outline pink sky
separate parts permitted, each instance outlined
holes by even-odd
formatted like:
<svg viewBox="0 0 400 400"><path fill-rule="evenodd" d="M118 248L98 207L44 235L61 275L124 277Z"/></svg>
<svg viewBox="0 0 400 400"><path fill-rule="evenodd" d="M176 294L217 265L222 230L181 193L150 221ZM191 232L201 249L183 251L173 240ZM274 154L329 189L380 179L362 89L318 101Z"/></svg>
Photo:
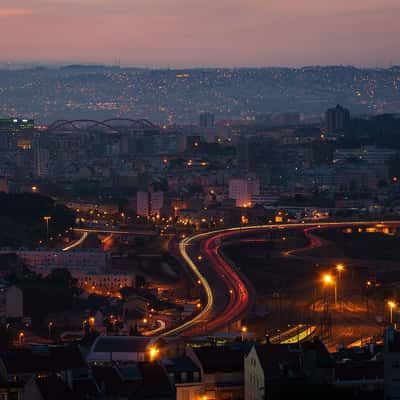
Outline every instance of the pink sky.
<svg viewBox="0 0 400 400"><path fill-rule="evenodd" d="M113 63L119 59L123 65L172 67L205 66L249 66L331 64L351 64L367 66L384 66L394 63L400 64L400 0L0 0L0 62L90 62Z"/></svg>

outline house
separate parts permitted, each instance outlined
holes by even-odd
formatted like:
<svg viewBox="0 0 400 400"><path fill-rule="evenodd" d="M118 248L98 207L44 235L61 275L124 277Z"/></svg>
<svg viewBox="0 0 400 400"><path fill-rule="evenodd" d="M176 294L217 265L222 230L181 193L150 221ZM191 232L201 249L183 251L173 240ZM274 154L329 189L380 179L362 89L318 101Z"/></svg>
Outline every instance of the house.
<svg viewBox="0 0 400 400"><path fill-rule="evenodd" d="M91 376L89 369L78 347L74 346L54 345L49 346L33 345L29 347L10 350L0 355L0 382L5 382L0 388L0 394L4 391L8 393L18 391L20 399L44 400L57 398L58 400L69 399L83 399L84 394L98 395L99 390Z"/></svg>
<svg viewBox="0 0 400 400"><path fill-rule="evenodd" d="M149 360L151 347L155 345L155 338L151 337L131 336L101 336L97 337L90 350L87 361L91 363L95 362L100 363L123 362L142 362Z"/></svg>
<svg viewBox="0 0 400 400"><path fill-rule="evenodd" d="M245 400L264 400L267 396L267 392L271 386L279 382L283 379L289 377L294 377L298 375L300 370L300 363L301 355L300 348L297 346L267 343L266 345L254 345L244 360L244 374Z"/></svg>
<svg viewBox="0 0 400 400"><path fill-rule="evenodd" d="M99 387L101 387L102 393L105 399L131 399L132 397L143 399L171 400L175 397L173 387L168 379L167 373L162 365L156 362L142 362L138 363L114 363L106 365L93 365L93 374Z"/></svg>
<svg viewBox="0 0 400 400"><path fill-rule="evenodd" d="M170 382L175 385L176 393L176 400L193 399L197 399L204 395L204 384L201 379L201 375L200 368L194 363L192 359L185 355L173 359L169 359L164 362L164 365L168 374Z"/></svg>
<svg viewBox="0 0 400 400"><path fill-rule="evenodd" d="M315 337L313 340L307 341L300 344L301 354L301 368L304 374L306 375L308 382L316 384L332 384L335 378L335 362L322 341Z"/></svg>
<svg viewBox="0 0 400 400"><path fill-rule="evenodd" d="M38 386L34 376L31 376L26 379L21 379L15 382L10 382L3 380L0 383L0 399L4 399L6 400L10 399L27 400L43 400Z"/></svg>
<svg viewBox="0 0 400 400"><path fill-rule="evenodd" d="M201 384L198 382L176 384L177 394L177 398L186 398L190 400L197 400L200 392L206 398L210 400L239 400L244 399L244 359L247 349L243 346L228 346L214 347L210 347L188 348L187 355L200 370ZM185 397L183 393L186 393Z"/></svg>
<svg viewBox="0 0 400 400"><path fill-rule="evenodd" d="M391 325L385 330L384 339L384 400L391 400L400 399L400 332Z"/></svg>
<svg viewBox="0 0 400 400"><path fill-rule="evenodd" d="M336 364L335 373L335 379L334 386L338 388L344 388L349 389L356 393L364 393L365 397L369 394L375 394L377 398L383 398L384 370L383 360L370 360L364 361L346 360Z"/></svg>

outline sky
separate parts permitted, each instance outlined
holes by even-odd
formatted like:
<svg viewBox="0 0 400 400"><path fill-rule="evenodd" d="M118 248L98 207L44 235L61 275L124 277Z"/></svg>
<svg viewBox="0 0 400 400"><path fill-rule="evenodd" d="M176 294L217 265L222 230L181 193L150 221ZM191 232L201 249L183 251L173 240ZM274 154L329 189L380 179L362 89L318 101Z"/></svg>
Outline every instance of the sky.
<svg viewBox="0 0 400 400"><path fill-rule="evenodd" d="M360 66L386 66L400 63L400 0L0 0L0 63L100 63L113 64L118 62L125 66L169 67L257 66L287 66L349 64Z"/></svg>

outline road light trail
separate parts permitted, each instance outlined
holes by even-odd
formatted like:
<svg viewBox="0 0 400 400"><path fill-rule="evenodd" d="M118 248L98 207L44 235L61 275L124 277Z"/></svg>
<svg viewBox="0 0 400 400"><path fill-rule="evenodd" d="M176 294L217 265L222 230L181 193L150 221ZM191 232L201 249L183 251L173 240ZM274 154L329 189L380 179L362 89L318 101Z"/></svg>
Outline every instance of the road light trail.
<svg viewBox="0 0 400 400"><path fill-rule="evenodd" d="M142 333L143 336L154 336L165 330L166 326L166 322L160 319L157 319L156 321L158 325L158 327L154 329L143 332Z"/></svg>
<svg viewBox="0 0 400 400"><path fill-rule="evenodd" d="M292 344L301 342L309 338L316 333L316 326L312 326L300 324L297 325L270 338L270 342L274 344Z"/></svg>
<svg viewBox="0 0 400 400"><path fill-rule="evenodd" d="M189 256L187 252L186 248L192 241L197 240L210 234L210 233L196 235L188 238L183 239L179 244L179 250L182 257L202 285L202 286L207 298L206 304L202 311L198 314L192 319L175 328L161 334L160 337L166 336L170 336L175 335L191 328L198 323L205 320L208 314L212 310L214 300L213 293L210 286L208 282L205 278L201 273L196 265Z"/></svg>
<svg viewBox="0 0 400 400"><path fill-rule="evenodd" d="M84 232L80 238L72 243L63 248L62 251L67 252L65 251L69 251L79 246L85 241L88 236L88 232Z"/></svg>
<svg viewBox="0 0 400 400"><path fill-rule="evenodd" d="M206 296L206 303L202 311L191 319L176 327L161 334L160 337L181 334L186 334L202 333L198 328L201 323L204 325L204 333L209 333L230 324L242 316L249 304L249 289L244 280L224 259L218 252L219 245L215 243L226 237L260 230L304 228L322 228L350 226L367 226L379 224L394 225L400 225L400 221L339 221L337 222L299 223L264 225L260 225L241 227L227 228L199 234L183 239L179 244L179 249L181 256L201 284ZM187 247L194 242L203 240L207 239L204 246L204 250L206 256L203 262L209 262L223 283L227 290L228 302L223 312L210 320L215 301L215 297L209 281L200 268L190 256L187 251Z"/></svg>

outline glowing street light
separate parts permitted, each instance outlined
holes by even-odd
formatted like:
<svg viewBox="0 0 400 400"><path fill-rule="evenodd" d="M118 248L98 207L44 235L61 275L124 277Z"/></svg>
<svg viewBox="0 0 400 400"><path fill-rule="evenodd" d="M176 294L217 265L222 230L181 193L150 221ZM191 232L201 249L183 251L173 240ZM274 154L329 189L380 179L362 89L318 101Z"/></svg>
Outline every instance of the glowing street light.
<svg viewBox="0 0 400 400"><path fill-rule="evenodd" d="M160 352L160 351L157 347L153 346L151 347L150 347L149 351L150 361L153 362L158 356Z"/></svg>
<svg viewBox="0 0 400 400"><path fill-rule="evenodd" d="M23 343L25 334L23 333L25 332L20 332L18 336L20 346L22 343Z"/></svg>
<svg viewBox="0 0 400 400"><path fill-rule="evenodd" d="M396 308L396 303L393 301L388 301L387 305L388 305L390 312L390 322L392 325L393 321L393 309Z"/></svg>
<svg viewBox="0 0 400 400"><path fill-rule="evenodd" d="M241 339L243 343L246 334L248 330L246 326L242 326L241 331Z"/></svg>
<svg viewBox="0 0 400 400"><path fill-rule="evenodd" d="M342 309L343 307L343 299L341 279L341 275L345 268L343 264L340 263L336 265L336 269L338 272L338 284L337 282L338 290L337 288L338 292L340 289L340 298Z"/></svg>
<svg viewBox="0 0 400 400"><path fill-rule="evenodd" d="M329 274L325 274L323 277L323 283L328 286L328 285L332 285L334 286L334 290L335 306L337 305L337 285L335 279Z"/></svg>
<svg viewBox="0 0 400 400"><path fill-rule="evenodd" d="M332 276L328 274L325 274L323 277L323 282L326 284L332 284L334 281Z"/></svg>

